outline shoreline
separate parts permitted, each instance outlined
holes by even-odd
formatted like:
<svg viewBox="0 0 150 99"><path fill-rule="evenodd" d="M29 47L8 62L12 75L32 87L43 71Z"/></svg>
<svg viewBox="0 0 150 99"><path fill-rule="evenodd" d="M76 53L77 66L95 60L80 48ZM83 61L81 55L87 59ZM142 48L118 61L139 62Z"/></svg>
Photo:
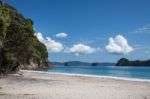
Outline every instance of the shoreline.
<svg viewBox="0 0 150 99"><path fill-rule="evenodd" d="M47 74L52 74L59 75L72 76L86 77L99 78L104 79L108 79L117 80L128 81L141 82L146 82L150 83L150 79L146 79L134 78L120 77L106 76L95 75L83 74L79 74L71 73L67 73L53 72L46 72L42 71L30 70L20 70L22 71L33 72Z"/></svg>
<svg viewBox="0 0 150 99"><path fill-rule="evenodd" d="M37 71L26 70L22 70L23 75L22 76L17 74L11 74L6 78L1 78L0 81L0 99L150 99L150 83L147 82L131 81L120 80L108 79L94 77L74 75L75 76L71 75L70 76L61 74L53 74Z"/></svg>

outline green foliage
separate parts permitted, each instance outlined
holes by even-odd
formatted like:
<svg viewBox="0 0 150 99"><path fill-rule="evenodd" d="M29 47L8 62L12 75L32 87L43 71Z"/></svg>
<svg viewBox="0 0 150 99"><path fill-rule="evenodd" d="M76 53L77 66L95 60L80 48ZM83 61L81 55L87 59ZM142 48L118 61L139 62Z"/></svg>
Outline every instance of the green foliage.
<svg viewBox="0 0 150 99"><path fill-rule="evenodd" d="M3 4L0 4L0 40L3 41L6 35L6 33L5 33L7 29L7 27L10 25L10 21L9 10L6 9Z"/></svg>
<svg viewBox="0 0 150 99"><path fill-rule="evenodd" d="M41 60L46 61L48 58L48 53L46 48L45 45L40 42L34 34L33 23L34 22L30 19L26 18L21 14L14 8L9 5L5 4L0 1L0 41L2 44L0 47L4 48L5 52L5 56L8 61L16 61L20 63L21 64L30 64L30 60L32 59L40 61Z"/></svg>
<svg viewBox="0 0 150 99"><path fill-rule="evenodd" d="M117 63L116 66L150 66L150 60L143 61L137 60L133 61L129 61L129 60L125 58L121 58Z"/></svg>

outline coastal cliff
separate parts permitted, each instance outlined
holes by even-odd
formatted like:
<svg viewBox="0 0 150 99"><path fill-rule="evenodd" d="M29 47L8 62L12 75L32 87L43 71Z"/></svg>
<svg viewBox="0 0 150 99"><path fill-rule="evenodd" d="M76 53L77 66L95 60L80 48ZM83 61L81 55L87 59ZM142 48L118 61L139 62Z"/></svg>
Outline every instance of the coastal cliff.
<svg viewBox="0 0 150 99"><path fill-rule="evenodd" d="M141 60L129 61L129 60L125 58L121 58L117 63L116 66L150 66L150 60L140 61Z"/></svg>
<svg viewBox="0 0 150 99"><path fill-rule="evenodd" d="M50 62L48 60L48 53L45 45L39 41L35 35L34 34L35 32L33 28L33 22L31 19L27 18L26 18L14 8L11 6L7 4L0 1L0 67L1 73L4 72L6 72L6 70L10 72L12 71L16 71L16 68L27 69L32 69L37 68L48 67L52 66Z"/></svg>

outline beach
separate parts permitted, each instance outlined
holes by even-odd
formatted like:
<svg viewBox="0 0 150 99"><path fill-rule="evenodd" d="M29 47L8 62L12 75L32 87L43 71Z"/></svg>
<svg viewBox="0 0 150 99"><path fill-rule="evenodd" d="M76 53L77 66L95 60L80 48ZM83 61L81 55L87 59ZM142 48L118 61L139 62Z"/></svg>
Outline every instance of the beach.
<svg viewBox="0 0 150 99"><path fill-rule="evenodd" d="M69 76L70 75L55 74L51 74L39 72L30 71L26 70L22 70L23 75L13 74L7 76L9 77L5 78L1 78L0 81L0 99L150 99L150 82L133 81L121 80L105 78L78 76L73 75Z"/></svg>

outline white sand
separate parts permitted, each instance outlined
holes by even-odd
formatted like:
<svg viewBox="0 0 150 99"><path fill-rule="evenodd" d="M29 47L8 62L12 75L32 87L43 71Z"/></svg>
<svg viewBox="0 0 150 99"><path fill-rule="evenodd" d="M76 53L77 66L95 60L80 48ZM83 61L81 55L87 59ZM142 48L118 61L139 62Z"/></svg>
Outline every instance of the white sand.
<svg viewBox="0 0 150 99"><path fill-rule="evenodd" d="M48 74L26 71L21 71L23 72L23 76L13 75L11 75L6 78L1 78L0 81L0 99L150 99L150 83L146 82L137 82L129 81L117 80L98 78L88 77L72 76L68 76L57 74Z"/></svg>

